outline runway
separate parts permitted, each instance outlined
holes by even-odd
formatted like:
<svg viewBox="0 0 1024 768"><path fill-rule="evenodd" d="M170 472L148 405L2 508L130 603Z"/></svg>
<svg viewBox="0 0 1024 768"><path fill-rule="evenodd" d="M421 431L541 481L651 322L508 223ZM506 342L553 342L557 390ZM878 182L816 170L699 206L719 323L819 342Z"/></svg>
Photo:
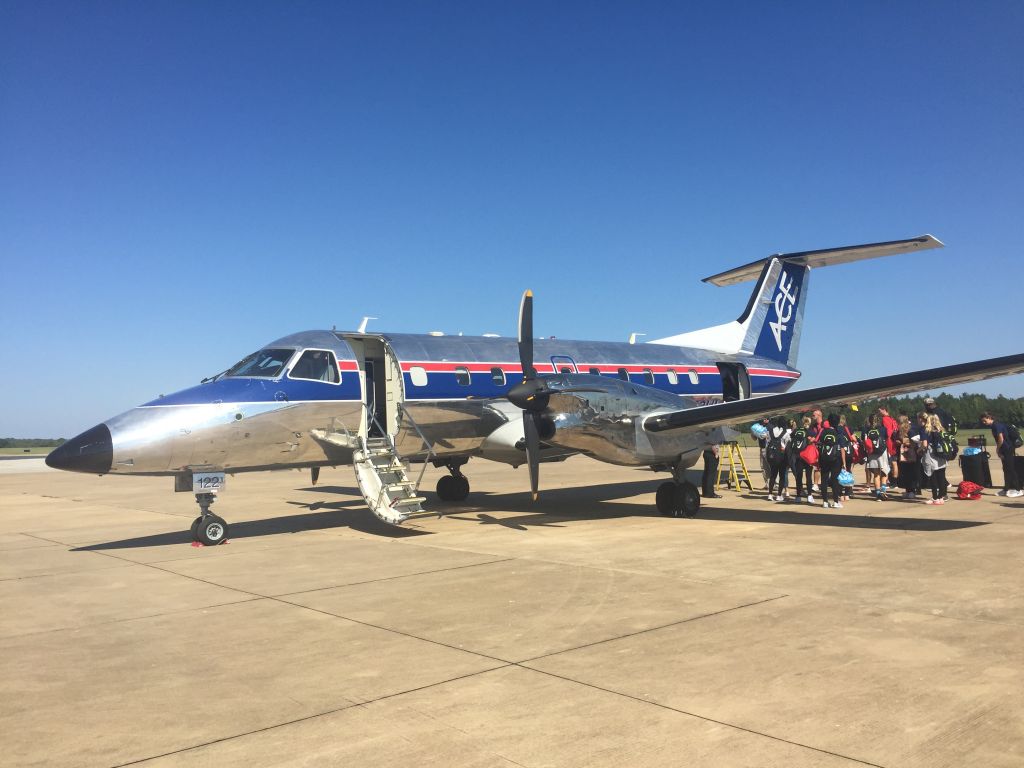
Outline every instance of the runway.
<svg viewBox="0 0 1024 768"><path fill-rule="evenodd" d="M3 462L0 478L0 764L15 766L529 766L1019 766L1024 764L1024 500L994 496L932 507L916 502L855 500L841 510L768 502L762 493L724 491L693 520L663 518L653 509L654 492L663 476L576 459L541 467L541 500L530 503L526 471L475 460L466 467L473 491L464 504L427 503L444 514L401 529L386 527L363 508L350 466L324 471L315 488L303 472L231 476L214 509L233 525L228 545L193 548L186 530L197 511L191 494L174 494L171 478L93 477L51 471L30 461ZM423 487L430 490L440 473L429 469Z"/></svg>

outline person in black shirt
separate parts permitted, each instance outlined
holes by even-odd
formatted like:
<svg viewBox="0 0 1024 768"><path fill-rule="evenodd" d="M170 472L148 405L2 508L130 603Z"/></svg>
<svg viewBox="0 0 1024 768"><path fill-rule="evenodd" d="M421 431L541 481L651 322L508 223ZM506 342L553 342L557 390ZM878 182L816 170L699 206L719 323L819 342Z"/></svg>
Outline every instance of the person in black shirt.
<svg viewBox="0 0 1024 768"><path fill-rule="evenodd" d="M990 427L996 443L996 449L1001 461L1004 475L1004 489L998 494L1010 497L1019 497L1023 495L1021 488L1021 479L1016 472L1015 461L1015 447L1006 424L995 420L991 413L982 413L981 420L983 424Z"/></svg>

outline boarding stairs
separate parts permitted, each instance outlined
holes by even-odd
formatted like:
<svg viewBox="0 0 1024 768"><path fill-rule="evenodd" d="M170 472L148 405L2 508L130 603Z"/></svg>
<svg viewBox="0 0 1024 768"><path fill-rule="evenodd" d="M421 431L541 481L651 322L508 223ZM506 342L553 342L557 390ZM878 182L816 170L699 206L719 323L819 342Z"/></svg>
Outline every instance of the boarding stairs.
<svg viewBox="0 0 1024 768"><path fill-rule="evenodd" d="M404 430L415 432L423 443L423 464L418 475L414 476L409 463L398 454L393 437L386 432L374 416L368 411L366 422L367 428L355 436L341 423L341 429L317 436L321 439L352 449L352 464L360 493L372 512L385 522L397 525L412 519L432 514L423 508L424 499L418 492L428 462L433 453L433 448L409 413L399 406L398 417L398 432Z"/></svg>

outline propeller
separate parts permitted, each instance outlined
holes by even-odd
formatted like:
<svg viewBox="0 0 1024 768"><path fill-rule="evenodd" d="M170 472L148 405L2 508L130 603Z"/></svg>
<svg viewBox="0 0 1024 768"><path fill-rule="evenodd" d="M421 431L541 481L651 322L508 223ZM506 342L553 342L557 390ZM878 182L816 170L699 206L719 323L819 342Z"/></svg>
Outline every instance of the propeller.
<svg viewBox="0 0 1024 768"><path fill-rule="evenodd" d="M510 389L507 396L512 403L523 410L524 432L527 461L529 469L532 496L534 501L538 499L539 476L539 460L541 421L549 400L549 391L544 381L539 379L533 363L533 295L531 290L526 290L522 298L519 317L518 348L524 380Z"/></svg>

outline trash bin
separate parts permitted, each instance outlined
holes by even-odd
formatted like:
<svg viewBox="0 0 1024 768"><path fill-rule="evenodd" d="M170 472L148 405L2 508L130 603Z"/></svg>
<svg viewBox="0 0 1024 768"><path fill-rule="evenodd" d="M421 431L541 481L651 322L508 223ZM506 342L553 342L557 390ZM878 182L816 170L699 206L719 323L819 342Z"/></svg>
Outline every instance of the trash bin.
<svg viewBox="0 0 1024 768"><path fill-rule="evenodd" d="M983 452L970 456L961 455L959 459L963 478L965 480L970 481L987 488L993 486L989 460L989 452L981 451Z"/></svg>

